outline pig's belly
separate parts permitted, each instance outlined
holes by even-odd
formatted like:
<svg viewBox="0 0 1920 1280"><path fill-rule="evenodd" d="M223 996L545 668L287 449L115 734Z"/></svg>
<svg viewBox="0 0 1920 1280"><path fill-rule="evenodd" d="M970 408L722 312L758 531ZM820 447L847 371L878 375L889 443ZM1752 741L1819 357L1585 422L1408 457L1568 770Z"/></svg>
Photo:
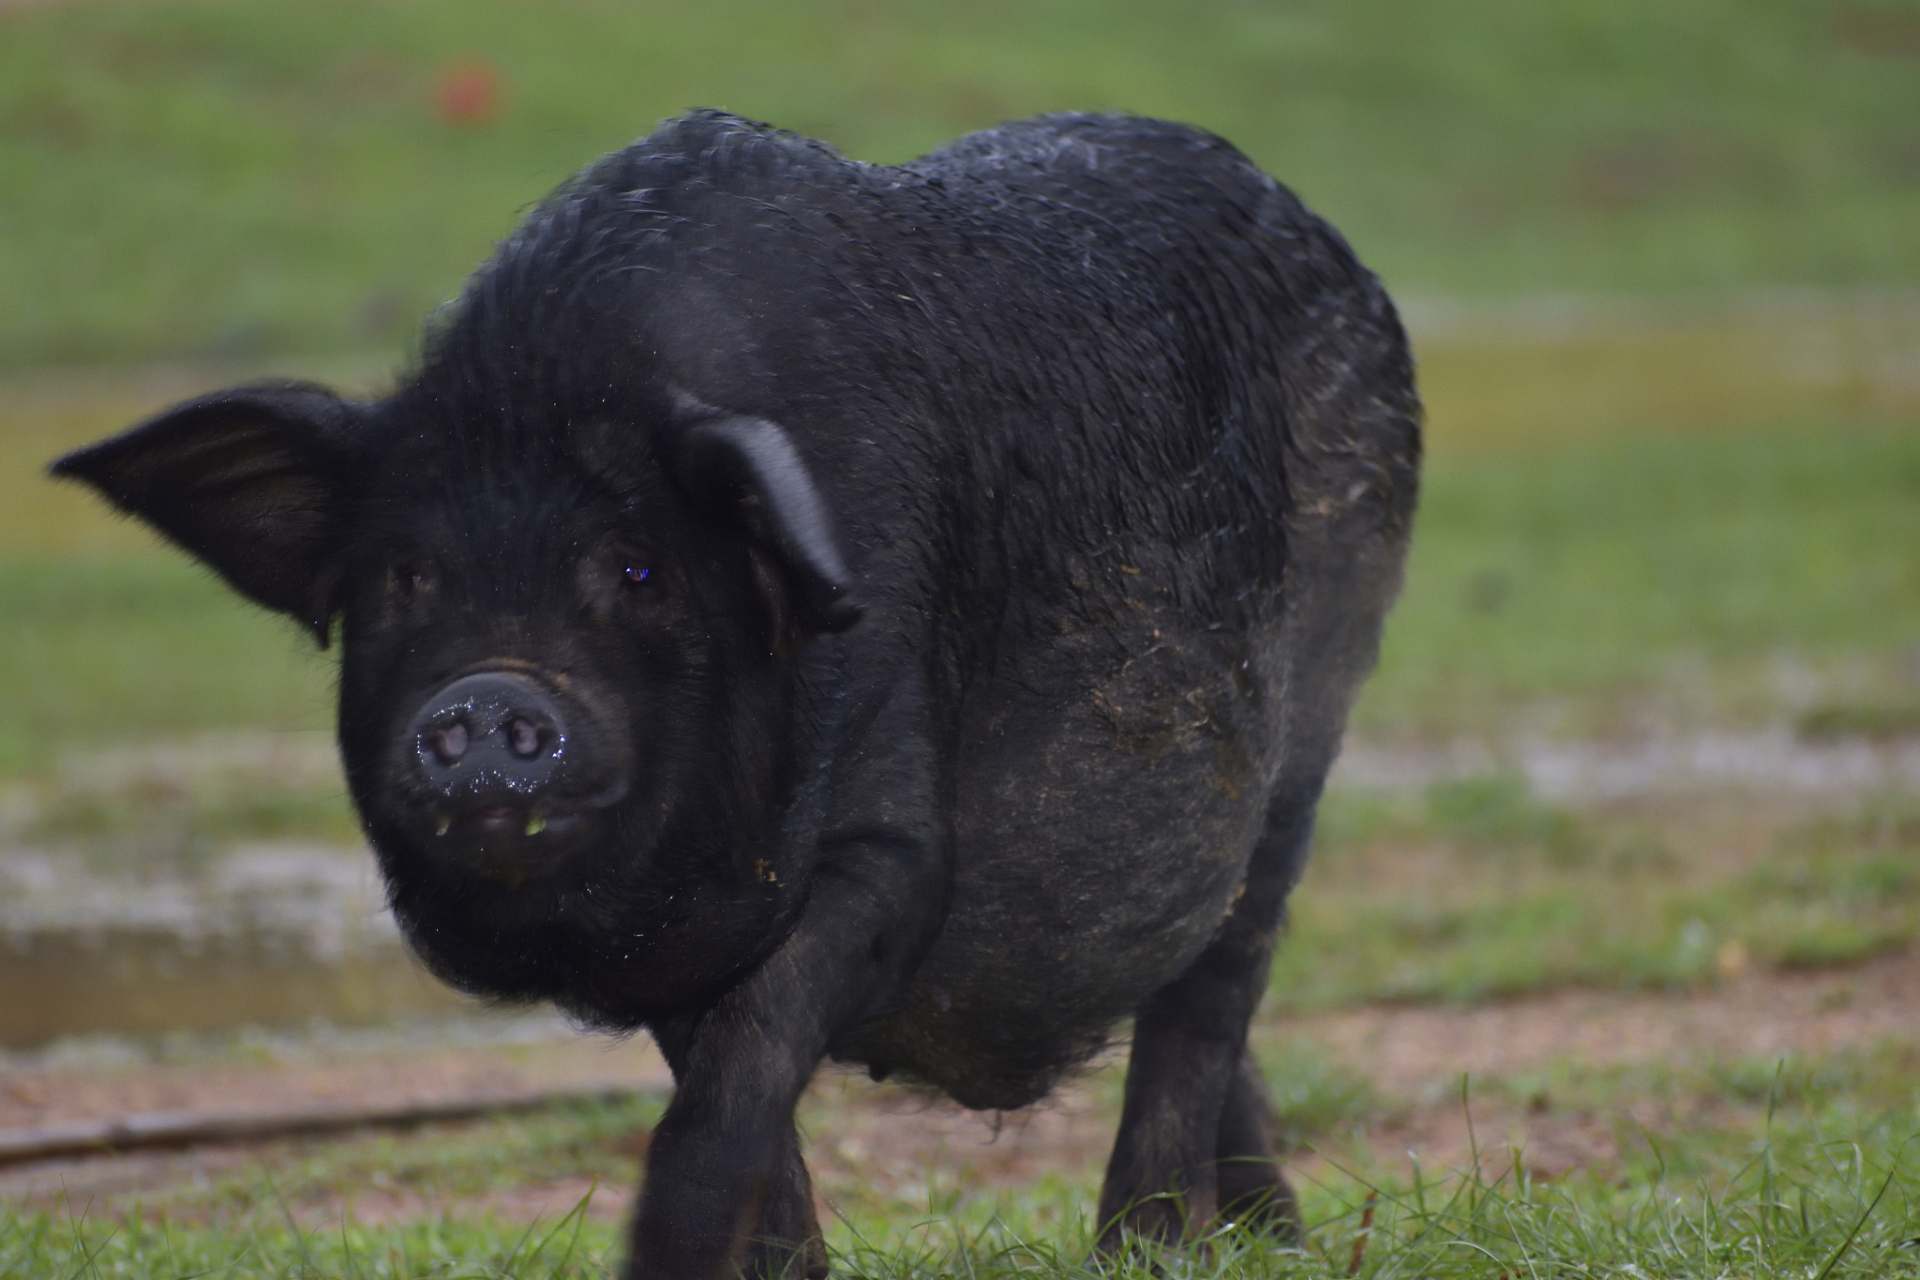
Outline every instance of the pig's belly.
<svg viewBox="0 0 1920 1280"><path fill-rule="evenodd" d="M1190 646L1163 640L1096 683L1057 672L1050 687L1075 690L1051 705L1008 685L977 699L966 720L958 788L956 871L947 923L894 1011L867 1024L840 1056L925 1079L971 1107L1012 1108L1040 1097L1060 1073L1103 1047L1114 1023L1187 967L1212 938L1240 888L1279 761L1278 742L1255 670L1211 636Z"/></svg>

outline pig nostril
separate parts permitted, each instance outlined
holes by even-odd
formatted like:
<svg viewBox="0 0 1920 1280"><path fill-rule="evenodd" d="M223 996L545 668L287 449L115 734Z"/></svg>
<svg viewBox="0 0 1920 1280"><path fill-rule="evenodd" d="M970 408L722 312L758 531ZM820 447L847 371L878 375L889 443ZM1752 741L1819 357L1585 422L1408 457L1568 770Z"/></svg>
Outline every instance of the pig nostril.
<svg viewBox="0 0 1920 1280"><path fill-rule="evenodd" d="M508 734L511 749L516 756L529 760L539 753L542 745L542 736L538 727L530 721L516 717L508 726Z"/></svg>
<svg viewBox="0 0 1920 1280"><path fill-rule="evenodd" d="M431 735L430 742L432 750L441 763L451 765L459 761L467 751L469 744L469 731L463 723L456 723Z"/></svg>

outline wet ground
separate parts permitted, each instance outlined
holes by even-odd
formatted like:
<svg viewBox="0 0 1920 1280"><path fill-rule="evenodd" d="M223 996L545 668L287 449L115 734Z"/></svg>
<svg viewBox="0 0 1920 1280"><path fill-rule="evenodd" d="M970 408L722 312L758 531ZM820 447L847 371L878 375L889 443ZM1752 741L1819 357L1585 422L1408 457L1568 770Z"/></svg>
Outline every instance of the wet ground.
<svg viewBox="0 0 1920 1280"><path fill-rule="evenodd" d="M212 1032L250 1026L301 1026L318 1019L345 1025L377 1024L411 1016L471 1012L477 1007L428 976L406 951L367 852L310 844L260 844L235 848L192 874L100 874L48 850L0 854L0 1019L0 1050L28 1048L70 1036L110 1032L135 1037Z"/></svg>

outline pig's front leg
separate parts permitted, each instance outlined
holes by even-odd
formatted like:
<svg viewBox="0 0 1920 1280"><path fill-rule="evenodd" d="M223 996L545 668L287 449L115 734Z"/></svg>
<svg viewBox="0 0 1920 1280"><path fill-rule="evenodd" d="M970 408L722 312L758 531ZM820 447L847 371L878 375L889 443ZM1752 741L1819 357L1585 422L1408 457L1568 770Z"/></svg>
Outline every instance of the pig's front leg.
<svg viewBox="0 0 1920 1280"><path fill-rule="evenodd" d="M734 1115L732 1129L677 1104L657 1131L649 1157L644 1191L633 1226L627 1276L735 1276L817 1280L827 1274L826 1256L810 1182L790 1113L775 1115L769 1106L758 1116ZM676 1070L682 1081L680 1099L690 1098L686 1074Z"/></svg>
<svg viewBox="0 0 1920 1280"><path fill-rule="evenodd" d="M673 1026L662 1038L676 1071L677 1092L654 1136L633 1229L627 1275L648 1280L726 1280L735 1275L816 1275L825 1272L811 1190L793 1126L793 1109L833 1038L862 1020L902 985L937 928L945 905L945 844L929 805L887 805L880 820L842 825L825 835L806 908L786 941L710 1010ZM924 778L910 748L887 759L883 770L912 792ZM928 814L926 821L900 821L902 809ZM922 777L897 777L903 768Z"/></svg>
<svg viewBox="0 0 1920 1280"><path fill-rule="evenodd" d="M789 1116L776 1125L783 1150L764 1194L756 1197L759 1207L736 1271L747 1276L817 1279L827 1274L826 1256L809 1175L800 1150L797 1134ZM668 1020L654 1026L653 1033L677 1080L683 1087L687 1080L688 1052L699 1017ZM636 1247L628 1267L628 1274L641 1274L640 1257Z"/></svg>
<svg viewBox="0 0 1920 1280"><path fill-rule="evenodd" d="M938 901L938 892L922 892L920 869L931 856L868 838L823 869L805 914L787 942L690 1028L675 1097L654 1135L633 1230L628 1276L653 1280L726 1280L741 1271L812 1275L825 1271L807 1178L793 1126L793 1109L836 1032L856 1022L900 984L906 960L917 957L929 914L917 899Z"/></svg>

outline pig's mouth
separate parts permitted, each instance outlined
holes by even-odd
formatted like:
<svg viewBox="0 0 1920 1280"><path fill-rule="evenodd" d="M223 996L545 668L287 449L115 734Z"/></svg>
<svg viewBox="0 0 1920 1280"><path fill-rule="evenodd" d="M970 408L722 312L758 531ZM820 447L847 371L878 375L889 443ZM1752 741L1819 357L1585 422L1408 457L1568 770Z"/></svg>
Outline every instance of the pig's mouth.
<svg viewBox="0 0 1920 1280"><path fill-rule="evenodd" d="M567 810L539 804L484 803L475 805L426 809L412 824L416 843L428 854L458 863L483 877L513 889L554 869L572 852L583 845L602 824L602 809Z"/></svg>

